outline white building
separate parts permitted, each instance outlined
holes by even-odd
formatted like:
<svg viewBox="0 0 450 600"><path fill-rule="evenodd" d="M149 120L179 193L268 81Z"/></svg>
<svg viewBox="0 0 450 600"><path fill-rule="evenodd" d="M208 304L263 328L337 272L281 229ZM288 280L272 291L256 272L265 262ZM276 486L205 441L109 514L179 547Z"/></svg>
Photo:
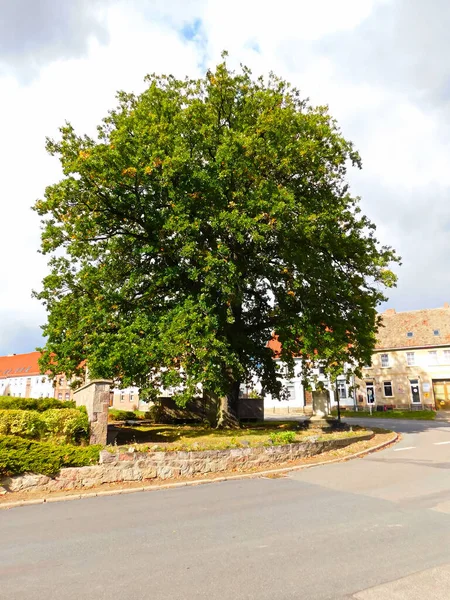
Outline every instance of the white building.
<svg viewBox="0 0 450 600"><path fill-rule="evenodd" d="M264 409L266 414L274 414L307 413L312 411L312 393L302 384L301 359L295 357L294 376L288 377L286 370L280 360L275 358L281 373L286 373L282 376L281 381L284 391L280 399L264 393L259 382L255 381L251 386L242 386L241 393L245 397L254 393L264 396ZM336 385L341 406L355 406L355 397L353 377L347 383L345 375L339 376L336 382L331 382L324 374L323 369L319 367L312 370L308 387L313 390L320 386L328 390L332 406L336 406L335 391Z"/></svg>
<svg viewBox="0 0 450 600"><path fill-rule="evenodd" d="M39 352L31 352L33 353L11 355L0 357L0 396L6 396L28 398L55 397L55 389L52 378L40 372L38 361L40 354Z"/></svg>

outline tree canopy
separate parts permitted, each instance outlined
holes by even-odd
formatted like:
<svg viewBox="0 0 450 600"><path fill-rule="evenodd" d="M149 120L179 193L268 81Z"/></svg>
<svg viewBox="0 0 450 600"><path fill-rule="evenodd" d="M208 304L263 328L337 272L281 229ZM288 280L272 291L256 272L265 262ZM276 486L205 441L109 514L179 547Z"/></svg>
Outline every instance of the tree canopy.
<svg viewBox="0 0 450 600"><path fill-rule="evenodd" d="M42 252L50 255L49 271L37 296L47 308L48 319L43 331L47 338L41 364L54 373L77 375L84 360L92 377L114 378L122 385L138 385L144 396L154 396L159 385L175 387L181 404L200 386L210 394L236 401L240 384L258 376L266 392L280 394L280 376L267 343L275 332L282 345L281 356L291 367L293 354L305 357L305 370L318 358L329 368L349 361L357 365L367 364L374 346L378 304L384 300L384 288L396 284L388 265L398 260L393 249L378 244L373 223L360 212L359 199L351 195L346 179L348 166L361 167L359 155L324 106L313 107L292 86L274 75L255 79L247 67L233 73L224 62L198 80L152 75L147 77L148 88L139 96L120 91L117 105L99 125L96 138L77 134L70 124L62 126L60 140L47 140L47 151L61 159L63 180L49 186L34 208L43 219Z"/></svg>

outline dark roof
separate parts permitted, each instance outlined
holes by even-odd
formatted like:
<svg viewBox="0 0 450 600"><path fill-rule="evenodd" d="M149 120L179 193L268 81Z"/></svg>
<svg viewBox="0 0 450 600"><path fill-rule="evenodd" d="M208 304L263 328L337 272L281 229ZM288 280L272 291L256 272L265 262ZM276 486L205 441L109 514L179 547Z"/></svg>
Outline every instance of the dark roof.
<svg viewBox="0 0 450 600"><path fill-rule="evenodd" d="M378 330L376 350L429 347L450 345L450 306L446 303L443 308L427 309L403 312L397 312L393 309L386 310L382 315L382 325Z"/></svg>

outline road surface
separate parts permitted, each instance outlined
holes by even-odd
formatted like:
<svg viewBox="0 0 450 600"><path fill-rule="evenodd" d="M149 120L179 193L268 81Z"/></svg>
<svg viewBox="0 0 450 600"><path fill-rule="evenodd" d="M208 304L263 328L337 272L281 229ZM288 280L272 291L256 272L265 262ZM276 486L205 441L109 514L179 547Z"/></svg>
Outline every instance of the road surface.
<svg viewBox="0 0 450 600"><path fill-rule="evenodd" d="M450 599L450 425L444 422L382 421L383 425L404 432L402 441L394 447L361 459L296 472L284 478L243 480L175 489L30 506L0 511L0 598L19 600L149 599L154 600L253 600L417 600Z"/></svg>

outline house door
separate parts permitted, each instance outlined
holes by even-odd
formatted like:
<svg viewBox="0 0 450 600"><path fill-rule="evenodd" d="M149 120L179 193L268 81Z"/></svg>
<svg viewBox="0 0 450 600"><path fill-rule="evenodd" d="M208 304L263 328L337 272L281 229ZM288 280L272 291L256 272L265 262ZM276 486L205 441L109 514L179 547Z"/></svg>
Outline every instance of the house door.
<svg viewBox="0 0 450 600"><path fill-rule="evenodd" d="M450 410L450 380L438 380L440 381L433 380L433 389L435 401L435 405L437 410Z"/></svg>
<svg viewBox="0 0 450 600"><path fill-rule="evenodd" d="M366 382L366 391L367 403L370 404L374 404L375 400L375 391L374 384L371 382Z"/></svg>
<svg viewBox="0 0 450 600"><path fill-rule="evenodd" d="M419 383L417 379L413 379L415 380L410 380L411 393L412 403L415 404L420 404L421 400L420 395Z"/></svg>

